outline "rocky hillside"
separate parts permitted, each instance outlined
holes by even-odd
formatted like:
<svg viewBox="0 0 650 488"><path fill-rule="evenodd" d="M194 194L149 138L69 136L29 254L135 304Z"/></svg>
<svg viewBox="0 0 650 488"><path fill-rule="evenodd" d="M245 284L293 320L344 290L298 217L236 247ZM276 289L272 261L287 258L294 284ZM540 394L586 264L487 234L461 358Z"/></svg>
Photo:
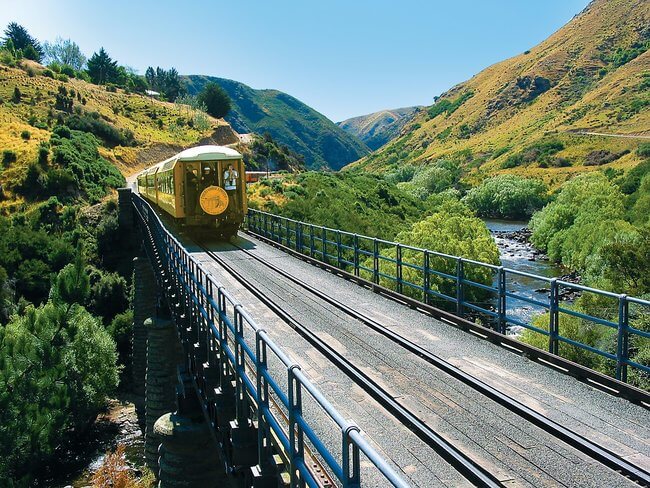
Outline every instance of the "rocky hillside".
<svg viewBox="0 0 650 488"><path fill-rule="evenodd" d="M473 183L495 173L508 172L539 177L555 187L576 173L594 170L604 166L617 171L635 166L640 161L635 149L650 138L650 5L647 0L594 0L587 8L545 41L525 52L489 67L440 96L435 104L418 114L403 131L403 135L354 165L382 172L408 161L423 165L442 158L459 160L468 173L464 177Z"/></svg>
<svg viewBox="0 0 650 488"><path fill-rule="evenodd" d="M279 143L287 146L293 151L304 155L306 165L313 169L324 168L339 169L345 165L366 155L369 151L365 144L339 127L323 115L288 94L275 90L257 90L236 81L205 76L193 75L185 77L189 93L193 95L199 93L205 84L211 81L221 86L228 94L232 101L232 108L226 119L238 133L254 132L260 135L268 133Z"/></svg>
<svg viewBox="0 0 650 488"><path fill-rule="evenodd" d="M57 125L64 123L74 129L93 134L96 138L99 157L115 165L126 176L152 163L160 161L188 146L204 143L227 144L237 143L238 138L227 123L193 111L186 106L163 102L115 88L109 89L80 80L63 78L55 79L41 66L33 62L23 61L20 67L0 66L0 149L2 156L0 167L0 213L6 213L23 201L16 189L24 182L29 166L38 161L41 148L45 157L52 132ZM49 163L45 160L38 163L44 167Z"/></svg>
<svg viewBox="0 0 650 488"><path fill-rule="evenodd" d="M378 149L391 140L399 136L402 129L416 114L421 107L407 107L391 110L385 110L362 116L354 117L337 123L337 125L363 142L372 150Z"/></svg>

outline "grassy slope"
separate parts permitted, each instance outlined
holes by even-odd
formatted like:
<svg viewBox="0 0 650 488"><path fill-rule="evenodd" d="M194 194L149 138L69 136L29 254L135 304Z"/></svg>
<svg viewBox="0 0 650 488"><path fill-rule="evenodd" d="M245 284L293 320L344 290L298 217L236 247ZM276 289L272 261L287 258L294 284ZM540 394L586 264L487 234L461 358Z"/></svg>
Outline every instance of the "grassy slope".
<svg viewBox="0 0 650 488"><path fill-rule="evenodd" d="M607 166L623 169L636 165L639 161L633 150L644 139L627 139L580 135L573 131L586 130L614 134L650 135L650 96L647 86L647 78L650 68L650 51L619 67L601 59L601 55L610 56L618 47L627 48L637 41L650 39L650 3L643 0L595 0L583 12L546 40L528 52L491 66L443 95L442 99L455 100L464 93L473 92L473 96L452 113L442 113L433 118L425 111L407 127L405 135L355 164L373 171L383 171L400 161L429 162L442 157L461 157L470 171L467 180L475 182L487 176L504 171L501 166L508 157L541 140L560 139L566 148L555 156L569 159L571 167L540 168L535 163L507 170L514 173L540 177L555 187L576 173L598 169L597 166L583 166L585 155L600 149L618 152L628 149L633 151ZM517 82L525 77L542 77L550 81L551 88L530 100L525 99L530 93L518 87ZM645 73L646 87L642 87Z"/></svg>
<svg viewBox="0 0 650 488"><path fill-rule="evenodd" d="M193 75L184 78L188 83L188 91L192 94L198 93L206 83L213 81L220 85L228 94L232 101L232 109L226 120L231 123L234 129L241 133L254 132L261 135L267 132L279 143L287 145L291 150L304 155L307 166L311 168L327 167L337 169L367 154L369 149L360 141L340 128L324 116L288 94L275 90L256 90L236 81L205 76Z"/></svg>
<svg viewBox="0 0 650 488"><path fill-rule="evenodd" d="M102 118L119 129L129 129L134 133L137 145L133 147L100 147L100 154L113 163L126 175L132 174L145 166L168 157L182 148L196 144L202 140L206 142L227 143L236 139L226 122L210 118L211 128L203 132L190 128L185 124L179 128L176 123L181 118L186 120L190 115L186 108L134 94L127 94L120 90L114 94L102 87L74 79L64 83L38 74L31 76L23 69L0 66L0 151L11 150L16 152L17 161L4 168L0 164L0 184L21 178L28 164L37 158L38 144L49 139L59 111L54 110L55 97L60 86L65 86L67 90L72 89L86 99L85 106L75 98L74 107L81 107L84 112L99 112ZM0 211L9 209L21 202L9 196L9 200L0 203ZM47 129L39 129L28 124L30 116L47 125ZM22 94L22 101L16 105L11 99L16 86ZM24 140L20 134L27 129L31 136L29 140ZM162 120L162 129L158 124L158 120Z"/></svg>
<svg viewBox="0 0 650 488"><path fill-rule="evenodd" d="M421 107L406 107L392 110L385 110L366 115L350 118L337 123L337 125L363 142L372 150L376 150L391 140L399 136L402 129L415 115L417 110Z"/></svg>

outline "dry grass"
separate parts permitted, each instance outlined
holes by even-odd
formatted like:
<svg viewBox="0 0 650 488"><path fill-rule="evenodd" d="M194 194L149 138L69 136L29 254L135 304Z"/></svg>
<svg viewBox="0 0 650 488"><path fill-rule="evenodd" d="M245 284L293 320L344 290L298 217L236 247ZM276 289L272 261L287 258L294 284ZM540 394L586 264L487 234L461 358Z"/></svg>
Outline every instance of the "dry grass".
<svg viewBox="0 0 650 488"><path fill-rule="evenodd" d="M469 170L468 181L476 181L501 171L502 162L523 148L550 137L560 137L567 146L558 156L569 159L573 166L565 168L513 168L507 172L541 176L548 182L560 182L575 173L595 169L581 165L586 155L593 150L608 150L614 152L630 150L632 154L606 166L621 169L632 167L640 161L633 153L643 139L621 139L574 135L569 131L584 130L615 134L650 135L650 104L639 110L631 108L634 102L650 102L650 93L640 88L644 76L650 75L650 55L648 51L618 68L600 58L618 47L628 47L639 38L639 34L650 22L650 3L637 0L595 0L587 10L530 51L493 65L448 92L444 97L452 100L469 89L475 94L450 115L444 113L432 119L425 112L413 122L416 128L382 148L378 154L367 157L356 163L372 171L383 171L398 160L424 164L442 157L455 157L463 151L470 151L474 156L491 153L503 148L510 148L504 154ZM550 81L552 87L530 101L522 101L518 96L517 81L525 77L544 77ZM463 124L473 131L467 139L460 131ZM438 135L450 132L446 139Z"/></svg>
<svg viewBox="0 0 650 488"><path fill-rule="evenodd" d="M135 477L126 462L125 453L125 446L120 443L114 453L107 453L103 463L93 476L91 482L93 488L153 488L155 480L151 472L147 472L139 479Z"/></svg>

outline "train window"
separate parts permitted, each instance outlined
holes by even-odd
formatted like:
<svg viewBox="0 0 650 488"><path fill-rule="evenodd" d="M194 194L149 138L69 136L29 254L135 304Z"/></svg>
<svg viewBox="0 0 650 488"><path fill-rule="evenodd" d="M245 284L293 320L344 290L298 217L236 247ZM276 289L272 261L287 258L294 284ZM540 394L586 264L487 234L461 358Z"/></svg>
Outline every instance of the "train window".
<svg viewBox="0 0 650 488"><path fill-rule="evenodd" d="M224 172L223 176L224 182L224 188L227 190L233 190L237 189L237 182L239 175L238 171L234 167L232 163L230 163L227 168Z"/></svg>

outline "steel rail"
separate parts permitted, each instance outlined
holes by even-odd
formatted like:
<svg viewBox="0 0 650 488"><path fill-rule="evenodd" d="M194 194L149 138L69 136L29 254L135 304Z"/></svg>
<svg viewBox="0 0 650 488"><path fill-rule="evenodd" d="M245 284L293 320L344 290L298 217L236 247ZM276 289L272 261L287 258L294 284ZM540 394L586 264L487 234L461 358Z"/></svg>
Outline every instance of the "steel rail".
<svg viewBox="0 0 650 488"><path fill-rule="evenodd" d="M343 372L404 424L407 428L428 445L459 472L464 477L475 485L495 488L505 486L490 472L470 459L467 455L448 442L429 427L411 411L394 398L384 389L360 369L288 313L214 252L203 245L198 244L208 255L237 280L248 290L327 358L331 361Z"/></svg>
<svg viewBox="0 0 650 488"><path fill-rule="evenodd" d="M324 301L376 331L410 352L418 356L442 371L487 397L550 434L596 460L602 464L643 486L650 486L650 473L613 452L549 418L464 371L412 341L393 331L374 319L339 301L280 268L262 259L236 244L231 244L247 255Z"/></svg>

